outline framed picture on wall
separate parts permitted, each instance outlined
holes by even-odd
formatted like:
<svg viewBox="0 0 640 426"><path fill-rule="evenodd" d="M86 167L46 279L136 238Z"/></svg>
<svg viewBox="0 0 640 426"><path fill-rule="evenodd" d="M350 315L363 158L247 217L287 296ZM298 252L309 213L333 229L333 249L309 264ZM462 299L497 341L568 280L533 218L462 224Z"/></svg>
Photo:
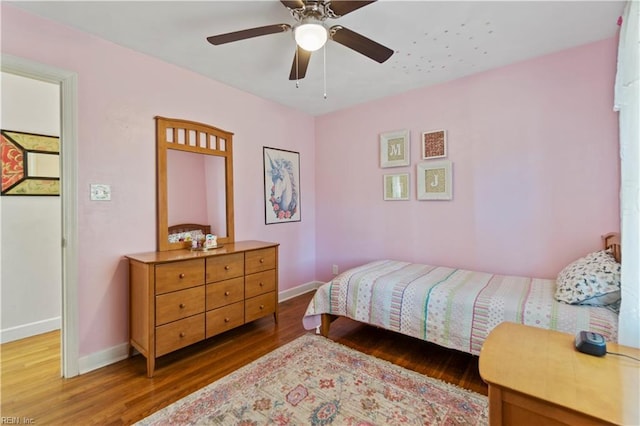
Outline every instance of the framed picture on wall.
<svg viewBox="0 0 640 426"><path fill-rule="evenodd" d="M264 181L264 192L265 224L271 224L301 221L300 207L301 203L300 180L300 166L299 153L291 151L267 147L263 147Z"/></svg>
<svg viewBox="0 0 640 426"><path fill-rule="evenodd" d="M5 130L1 130L2 180L1 195L6 196L60 196L60 138L58 137Z"/></svg>
<svg viewBox="0 0 640 426"><path fill-rule="evenodd" d="M410 134L407 129L380 134L380 167L384 168L391 167L408 166L410 163L410 153L409 144Z"/></svg>
<svg viewBox="0 0 640 426"><path fill-rule="evenodd" d="M445 160L437 161L417 164L417 198L420 200L452 200L452 165L451 161Z"/></svg>
<svg viewBox="0 0 640 426"><path fill-rule="evenodd" d="M436 131L422 132L422 158L427 159L444 158L447 154L447 149L446 130L434 130Z"/></svg>
<svg viewBox="0 0 640 426"><path fill-rule="evenodd" d="M402 173L400 174L385 174L383 177L384 186L383 199L392 201L399 200L409 200L409 173Z"/></svg>

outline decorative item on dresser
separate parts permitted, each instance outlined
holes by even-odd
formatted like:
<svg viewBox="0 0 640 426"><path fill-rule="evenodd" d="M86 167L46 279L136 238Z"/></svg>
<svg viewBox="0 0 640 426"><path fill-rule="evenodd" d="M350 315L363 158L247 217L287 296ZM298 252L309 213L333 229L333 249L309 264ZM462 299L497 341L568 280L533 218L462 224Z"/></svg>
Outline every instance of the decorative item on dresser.
<svg viewBox="0 0 640 426"><path fill-rule="evenodd" d="M206 252L183 250L144 253L128 255L130 272L130 345L147 358L147 377L153 377L156 358L176 350L271 314L277 324L278 270L278 244L258 241L244 241L227 244L222 248Z"/></svg>

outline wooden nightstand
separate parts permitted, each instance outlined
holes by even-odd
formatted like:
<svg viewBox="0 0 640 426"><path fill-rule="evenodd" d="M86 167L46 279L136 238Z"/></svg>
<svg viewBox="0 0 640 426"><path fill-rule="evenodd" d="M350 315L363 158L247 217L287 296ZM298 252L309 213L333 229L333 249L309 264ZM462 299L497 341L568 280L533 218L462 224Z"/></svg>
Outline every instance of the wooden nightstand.
<svg viewBox="0 0 640 426"><path fill-rule="evenodd" d="M575 348L575 337L569 334L512 323L502 323L491 332L485 342L480 353L479 368L481 376L489 386L489 415L490 425L600 425L605 424L640 425L640 362L624 357L608 354L603 357L597 357L578 352ZM640 358L640 350L607 342L607 350Z"/></svg>

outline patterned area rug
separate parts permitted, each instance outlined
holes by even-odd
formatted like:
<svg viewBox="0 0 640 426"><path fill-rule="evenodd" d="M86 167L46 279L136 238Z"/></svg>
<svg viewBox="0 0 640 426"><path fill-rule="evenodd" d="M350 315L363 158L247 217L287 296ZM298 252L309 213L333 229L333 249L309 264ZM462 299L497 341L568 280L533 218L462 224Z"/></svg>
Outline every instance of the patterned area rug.
<svg viewBox="0 0 640 426"><path fill-rule="evenodd" d="M485 396L428 377L351 349L320 336L307 334L140 421L137 425L305 425L427 425L486 425L488 421L488 404Z"/></svg>

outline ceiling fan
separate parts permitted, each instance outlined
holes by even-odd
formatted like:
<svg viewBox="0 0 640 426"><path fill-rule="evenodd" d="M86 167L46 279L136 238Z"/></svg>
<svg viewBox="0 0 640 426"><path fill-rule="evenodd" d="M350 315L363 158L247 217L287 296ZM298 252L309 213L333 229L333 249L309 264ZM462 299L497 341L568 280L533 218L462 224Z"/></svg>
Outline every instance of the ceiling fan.
<svg viewBox="0 0 640 426"><path fill-rule="evenodd" d="M375 2L376 0L365 1L345 0L281 0L282 4L289 10L296 22L293 26L285 23L264 26L206 37L212 45L218 45L265 35L293 30L297 46L288 80L296 80L304 78L312 52L321 48L326 42L328 38L378 62L383 63L393 54L392 50L360 34L339 25L335 25L328 28L323 23L328 19L335 19Z"/></svg>

